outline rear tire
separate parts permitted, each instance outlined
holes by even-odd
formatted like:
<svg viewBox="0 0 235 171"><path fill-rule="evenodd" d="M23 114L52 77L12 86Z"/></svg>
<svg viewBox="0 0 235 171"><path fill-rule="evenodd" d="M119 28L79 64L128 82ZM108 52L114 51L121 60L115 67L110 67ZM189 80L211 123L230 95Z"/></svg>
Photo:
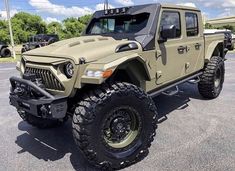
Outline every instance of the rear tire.
<svg viewBox="0 0 235 171"><path fill-rule="evenodd" d="M1 51L1 57L11 57L11 51L7 48L3 48Z"/></svg>
<svg viewBox="0 0 235 171"><path fill-rule="evenodd" d="M33 126L34 127L41 129L46 129L58 127L63 125L68 119L67 117L63 119L59 120L57 119L51 120L53 119L48 119L40 118L30 114L24 112L18 111L19 114L21 118L29 124Z"/></svg>
<svg viewBox="0 0 235 171"><path fill-rule="evenodd" d="M217 98L220 94L222 90L224 81L225 70L224 61L221 57L215 56L213 57L212 57L210 62L207 65L204 70L204 72L202 76L201 75L201 80L198 85L198 88L200 93L204 98L211 99Z"/></svg>
<svg viewBox="0 0 235 171"><path fill-rule="evenodd" d="M157 126L157 111L153 101L144 91L133 85L126 83L114 83L116 84L104 85L86 95L78 104L75 111L72 125L74 138L76 143L88 161L93 165L104 170L111 170L124 168L138 162L147 156L149 147L154 139L155 133Z"/></svg>

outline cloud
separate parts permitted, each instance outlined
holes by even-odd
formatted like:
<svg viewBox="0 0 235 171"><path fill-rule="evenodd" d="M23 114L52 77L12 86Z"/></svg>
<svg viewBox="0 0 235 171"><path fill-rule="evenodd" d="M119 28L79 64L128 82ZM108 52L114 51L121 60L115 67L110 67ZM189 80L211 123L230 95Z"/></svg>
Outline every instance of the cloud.
<svg viewBox="0 0 235 171"><path fill-rule="evenodd" d="M231 7L235 8L235 1L233 0L225 0L223 4L221 5L224 7L230 7L231 9Z"/></svg>
<svg viewBox="0 0 235 171"><path fill-rule="evenodd" d="M188 2L190 3L181 3L177 5L181 5L184 6L195 7L196 9L196 4L194 3Z"/></svg>
<svg viewBox="0 0 235 171"><path fill-rule="evenodd" d="M104 3L99 3L101 4L97 4L95 8L98 12L98 10L103 10L104 8ZM115 8L113 5L109 4L109 8Z"/></svg>
<svg viewBox="0 0 235 171"><path fill-rule="evenodd" d="M51 17L47 17L44 21L48 24L52 22L57 22L61 23L61 21L56 18Z"/></svg>
<svg viewBox="0 0 235 171"><path fill-rule="evenodd" d="M93 13L93 10L91 8L85 7L71 6L73 7L65 7L64 5L60 5L54 4L48 0L29 0L29 4L35 8L39 11L42 12L46 12L51 14L69 17L77 17L82 16L84 15Z"/></svg>
<svg viewBox="0 0 235 171"><path fill-rule="evenodd" d="M193 7L197 7L202 10L203 10L204 13L206 13L206 17L209 18L214 18L218 17L235 15L235 0L215 0L211 1L205 0L192 0L194 1L188 0L153 0L154 2L163 3L172 3L176 4L189 6Z"/></svg>
<svg viewBox="0 0 235 171"><path fill-rule="evenodd" d="M134 5L134 2L131 0L115 0L116 2L120 4L125 6L129 6Z"/></svg>
<svg viewBox="0 0 235 171"><path fill-rule="evenodd" d="M6 11L2 10L0 10L0 19L4 19L3 20L7 19L7 15ZM13 8L10 12L10 16L12 17L19 12L18 10L14 9Z"/></svg>

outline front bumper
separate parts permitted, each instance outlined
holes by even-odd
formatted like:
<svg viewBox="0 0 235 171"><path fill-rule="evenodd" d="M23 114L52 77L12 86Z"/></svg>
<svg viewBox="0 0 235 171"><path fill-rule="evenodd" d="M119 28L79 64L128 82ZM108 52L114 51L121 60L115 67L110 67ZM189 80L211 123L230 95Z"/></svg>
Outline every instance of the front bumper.
<svg viewBox="0 0 235 171"><path fill-rule="evenodd" d="M61 119L65 117L66 115L68 106L67 105L67 97L58 96L54 96L49 93L34 83L32 81L16 77L11 77L10 80L11 85L10 100L10 104L15 107L19 111L23 111L27 113L38 117L50 119ZM33 94L37 94L36 96Z"/></svg>

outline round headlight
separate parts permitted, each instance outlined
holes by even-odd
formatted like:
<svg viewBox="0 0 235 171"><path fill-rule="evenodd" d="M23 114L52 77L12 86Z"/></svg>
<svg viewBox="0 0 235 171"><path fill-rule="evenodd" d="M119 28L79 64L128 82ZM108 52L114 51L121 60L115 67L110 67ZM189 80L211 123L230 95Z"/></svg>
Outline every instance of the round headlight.
<svg viewBox="0 0 235 171"><path fill-rule="evenodd" d="M64 71L65 69L65 74L68 78L72 78L72 77L74 73L74 67L72 63L67 63L65 66Z"/></svg>

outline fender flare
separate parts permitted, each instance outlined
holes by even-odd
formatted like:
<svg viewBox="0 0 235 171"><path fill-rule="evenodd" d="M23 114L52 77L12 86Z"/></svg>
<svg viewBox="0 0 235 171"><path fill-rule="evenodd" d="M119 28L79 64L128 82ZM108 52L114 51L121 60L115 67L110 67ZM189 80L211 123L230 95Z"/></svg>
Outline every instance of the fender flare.
<svg viewBox="0 0 235 171"><path fill-rule="evenodd" d="M111 62L108 67L107 65L105 68L106 69L113 68L113 73L118 72L118 70L122 68L122 66L126 65L128 67L129 64L133 62L136 62L142 65L139 65L144 69L144 73L146 81L147 80L151 80L151 73L149 72L150 68L149 70L147 63L146 65L146 60L139 56L133 56L133 57L126 59L125 60L125 56L123 60L122 57L120 60L114 61L115 63L115 65L111 66L112 64ZM130 68L132 68L131 65Z"/></svg>
<svg viewBox="0 0 235 171"><path fill-rule="evenodd" d="M207 49L208 49L205 55L205 58L206 62L209 62L214 53L217 48L222 48L220 52L221 53L221 57L223 58L225 57L224 48L224 43L220 41L215 41L213 42L209 45Z"/></svg>
<svg viewBox="0 0 235 171"><path fill-rule="evenodd" d="M117 56L116 60L110 61L112 62L107 62L106 64L94 63L87 64L87 66L84 72L88 70L99 70L101 71L112 70L113 72L114 75L122 65L128 65L128 63L135 61L140 63L144 70L146 75L145 79L147 80L151 80L153 76L150 72L151 68L148 66L147 61L136 53L135 54L131 54L123 57ZM82 87L82 84L101 84L110 78L93 78L82 75L80 82L78 79L74 86L78 88Z"/></svg>

